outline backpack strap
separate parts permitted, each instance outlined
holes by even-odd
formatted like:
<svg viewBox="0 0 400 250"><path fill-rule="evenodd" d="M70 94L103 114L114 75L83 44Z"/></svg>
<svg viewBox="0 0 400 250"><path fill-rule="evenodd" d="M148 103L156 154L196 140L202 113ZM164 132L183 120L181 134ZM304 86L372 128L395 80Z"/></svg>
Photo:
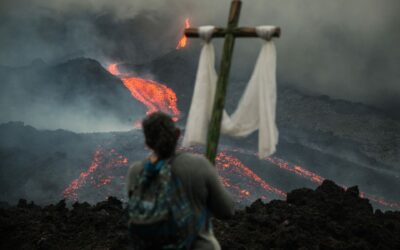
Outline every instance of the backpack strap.
<svg viewBox="0 0 400 250"><path fill-rule="evenodd" d="M194 242L199 232L206 228L208 223L207 224L208 218L208 214L206 209L203 209L201 212L199 217L197 218L196 231L191 233L185 241L184 244L186 248L187 249L191 249Z"/></svg>
<svg viewBox="0 0 400 250"><path fill-rule="evenodd" d="M146 177L146 178L150 179L158 174L161 169L164 165L165 164L165 160L160 160L153 164L152 164L149 160L144 163L144 169L143 167L144 174Z"/></svg>

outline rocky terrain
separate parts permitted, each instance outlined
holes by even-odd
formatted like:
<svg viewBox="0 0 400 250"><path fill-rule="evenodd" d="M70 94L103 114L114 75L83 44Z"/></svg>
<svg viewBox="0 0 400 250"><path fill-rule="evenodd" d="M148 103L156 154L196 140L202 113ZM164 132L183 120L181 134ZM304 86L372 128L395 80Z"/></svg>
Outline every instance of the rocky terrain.
<svg viewBox="0 0 400 250"><path fill-rule="evenodd" d="M327 180L314 190L306 188L298 189L288 193L286 201L274 200L266 204L259 200L242 210L237 211L234 217L226 221L214 220L214 231L220 242L222 249L400 249L400 211L387 211L383 213L379 210L374 211L368 200L359 197L358 187L351 187L346 190ZM69 208L63 200L56 204L41 207L25 200L20 200L17 206L10 206L6 203L1 203L0 214L0 249L128 249L129 241L127 233L125 204L115 198L110 197L106 200L93 205L86 203L75 203Z"/></svg>

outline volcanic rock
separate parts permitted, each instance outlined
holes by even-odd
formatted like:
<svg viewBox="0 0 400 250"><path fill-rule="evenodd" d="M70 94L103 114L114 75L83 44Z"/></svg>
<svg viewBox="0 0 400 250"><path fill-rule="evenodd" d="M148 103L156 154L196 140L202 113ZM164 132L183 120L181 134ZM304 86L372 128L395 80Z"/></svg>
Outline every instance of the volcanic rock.
<svg viewBox="0 0 400 250"><path fill-rule="evenodd" d="M223 249L400 249L400 211L388 211L384 212L377 210L373 213L372 208L367 199L360 198L357 194L357 186L345 190L331 181L327 180L314 190L306 188L294 190L288 194L286 201L276 200L267 203L257 200L243 210L238 210L233 218L224 221L214 220L214 231ZM129 249L129 238L127 232L127 214L123 203L115 198L111 197L94 205L76 202L71 208L67 208L64 199L55 205L40 207L31 202L21 199L17 206L0 208L0 249Z"/></svg>

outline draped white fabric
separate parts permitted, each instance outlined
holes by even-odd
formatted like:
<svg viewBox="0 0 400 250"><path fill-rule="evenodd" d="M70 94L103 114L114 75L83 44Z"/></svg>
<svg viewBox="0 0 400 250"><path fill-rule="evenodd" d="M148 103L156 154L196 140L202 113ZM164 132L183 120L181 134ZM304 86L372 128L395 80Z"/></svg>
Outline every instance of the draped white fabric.
<svg viewBox="0 0 400 250"><path fill-rule="evenodd" d="M212 26L203 26L199 28L200 36L205 42L201 52L197 72L193 96L185 130L185 134L183 139L182 144L185 147L197 144L205 144L207 139L207 134L213 106L217 76L214 64L215 59L214 50L214 46L210 43L211 37L214 27Z"/></svg>
<svg viewBox="0 0 400 250"><path fill-rule="evenodd" d="M275 152L278 139L278 132L275 120L276 101L277 97L276 82L276 50L272 38L272 34L273 26L260 26L256 28L257 35L265 40L258 57L257 62L249 82L242 97L234 113L230 117L224 110L221 132L228 135L236 137L243 137L248 135L258 129L259 133L258 145L260 158L269 156ZM211 116L215 93L217 75L215 71L214 58L214 49L210 41L210 37L212 33L213 27L208 26L200 28L200 35L206 42L201 53L195 84L195 88L184 137L183 142L183 146L188 146L196 144L205 144L207 139L208 127Z"/></svg>

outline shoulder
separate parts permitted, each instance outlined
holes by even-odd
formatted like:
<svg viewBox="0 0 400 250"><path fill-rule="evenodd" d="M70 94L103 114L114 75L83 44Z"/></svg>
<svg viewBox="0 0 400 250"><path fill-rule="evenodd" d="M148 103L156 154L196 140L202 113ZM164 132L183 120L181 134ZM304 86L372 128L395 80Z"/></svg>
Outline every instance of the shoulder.
<svg viewBox="0 0 400 250"><path fill-rule="evenodd" d="M128 191L132 189L133 185L135 185L136 181L137 181L137 177L140 173L144 166L143 161L137 161L130 165L130 166L128 170L126 182L126 186Z"/></svg>
<svg viewBox="0 0 400 250"><path fill-rule="evenodd" d="M200 154L196 154L187 152L180 152L176 157L175 161L178 162L186 162L202 164L208 165L206 164L211 164L208 160L207 158Z"/></svg>
<svg viewBox="0 0 400 250"><path fill-rule="evenodd" d="M143 162L144 161L137 161L133 163L132 163L129 168L128 171L128 176L130 177L135 176L142 170L144 165Z"/></svg>
<svg viewBox="0 0 400 250"><path fill-rule="evenodd" d="M204 175L210 171L213 167L211 163L203 156L204 155L185 152L183 153L179 153L176 157L172 164L173 165L173 169L176 169L185 172L191 172L191 175Z"/></svg>

